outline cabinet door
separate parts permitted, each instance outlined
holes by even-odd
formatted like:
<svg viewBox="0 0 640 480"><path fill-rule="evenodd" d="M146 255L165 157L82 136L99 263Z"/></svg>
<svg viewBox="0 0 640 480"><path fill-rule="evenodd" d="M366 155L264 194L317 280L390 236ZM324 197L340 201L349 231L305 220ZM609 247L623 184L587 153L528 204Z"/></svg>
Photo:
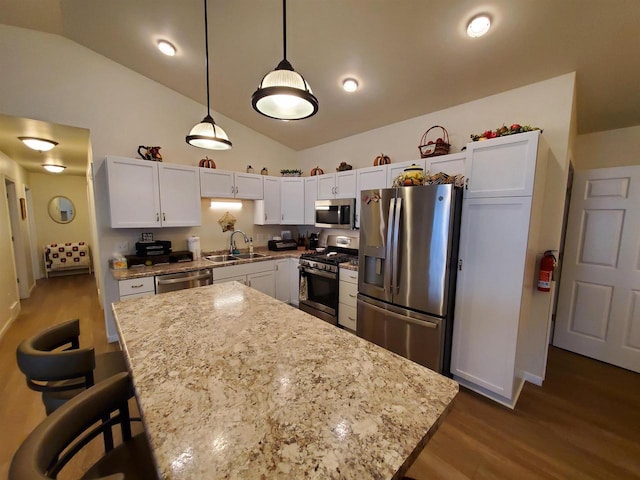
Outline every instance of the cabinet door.
<svg viewBox="0 0 640 480"><path fill-rule="evenodd" d="M535 173L539 132L534 131L482 141L469 143L467 147L467 159L466 170L467 184L465 190L465 198L501 197L508 196L532 196Z"/></svg>
<svg viewBox="0 0 640 480"><path fill-rule="evenodd" d="M418 159L411 161L407 161L394 164L389 164L387 167L387 180L386 187L392 187L394 179L403 173L405 168L415 165L425 169L425 159Z"/></svg>
<svg viewBox="0 0 640 480"><path fill-rule="evenodd" d="M517 339L519 326L531 203L531 197L471 199L463 203L459 259L460 265L457 277L457 284L451 365L451 372L456 376L510 400L513 393Z"/></svg>
<svg viewBox="0 0 640 480"><path fill-rule="evenodd" d="M264 206L265 224L280 224L281 220L280 178L275 177L264 177Z"/></svg>
<svg viewBox="0 0 640 480"><path fill-rule="evenodd" d="M283 302L290 302L290 282L289 259L283 259L275 261L275 298Z"/></svg>
<svg viewBox="0 0 640 480"><path fill-rule="evenodd" d="M199 172L197 167L161 163L158 167L160 191L161 217L162 226L166 227L189 226L196 226L201 225L201 210Z"/></svg>
<svg viewBox="0 0 640 480"><path fill-rule="evenodd" d="M158 182L158 163L149 161L116 157L107 157L105 161L106 165L110 210L111 228L160 227L160 198Z"/></svg>
<svg viewBox="0 0 640 480"><path fill-rule="evenodd" d="M318 188L318 176L313 176L311 177L305 177L304 180L305 183L304 188L305 197L304 206L304 225L315 225L315 201L317 200Z"/></svg>
<svg viewBox="0 0 640 480"><path fill-rule="evenodd" d="M264 272L255 273L247 275L247 285L255 289L272 297L275 297L275 271L266 271Z"/></svg>
<svg viewBox="0 0 640 480"><path fill-rule="evenodd" d="M360 192L364 190L384 188L386 187L387 177L387 165L379 166L358 169L356 171L356 182L357 190L356 201L355 226L359 228L360 206Z"/></svg>
<svg viewBox="0 0 640 480"><path fill-rule="evenodd" d="M431 175L441 172L450 175L464 175L466 162L466 152L432 157L425 159L425 172L429 172Z"/></svg>
<svg viewBox="0 0 640 480"><path fill-rule="evenodd" d="M289 258L289 272L290 278L289 282L290 290L290 303L295 306L299 306L299 268L298 270L299 262L299 258Z"/></svg>
<svg viewBox="0 0 640 480"><path fill-rule="evenodd" d="M227 198L234 198L234 172L205 168L199 168L201 197Z"/></svg>
<svg viewBox="0 0 640 480"><path fill-rule="evenodd" d="M263 199L263 177L262 175L246 173L235 173L235 197L241 199L251 199L256 200Z"/></svg>
<svg viewBox="0 0 640 480"><path fill-rule="evenodd" d="M318 188L317 193L317 199L331 199L335 198L335 187L336 189L335 180L335 174L326 174L317 176L317 184Z"/></svg>
<svg viewBox="0 0 640 480"><path fill-rule="evenodd" d="M335 192L335 198L356 198L356 170L349 170L351 171L340 172L336 173L336 179L335 183L336 187Z"/></svg>
<svg viewBox="0 0 640 480"><path fill-rule="evenodd" d="M304 178L297 178L285 177L280 180L281 204L281 224L296 225L304 224L305 202Z"/></svg>

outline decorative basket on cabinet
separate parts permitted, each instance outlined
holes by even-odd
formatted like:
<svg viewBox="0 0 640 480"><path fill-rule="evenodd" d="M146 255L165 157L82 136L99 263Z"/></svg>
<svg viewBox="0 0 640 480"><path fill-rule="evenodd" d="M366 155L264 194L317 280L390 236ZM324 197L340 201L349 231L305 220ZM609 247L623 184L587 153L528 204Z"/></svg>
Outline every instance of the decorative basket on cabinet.
<svg viewBox="0 0 640 480"><path fill-rule="evenodd" d="M447 130L441 126L432 126L422 136L419 147L421 158L424 158L448 154L450 149L449 136ZM437 131L432 130L440 128L441 132ZM436 137L439 133L441 136ZM429 134L433 131L433 133Z"/></svg>

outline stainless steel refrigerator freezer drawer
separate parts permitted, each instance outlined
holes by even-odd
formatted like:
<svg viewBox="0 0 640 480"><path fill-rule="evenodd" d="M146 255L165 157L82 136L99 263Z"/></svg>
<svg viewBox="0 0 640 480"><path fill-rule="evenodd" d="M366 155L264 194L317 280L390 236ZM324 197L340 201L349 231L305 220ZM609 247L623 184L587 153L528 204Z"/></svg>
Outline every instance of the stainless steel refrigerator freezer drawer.
<svg viewBox="0 0 640 480"><path fill-rule="evenodd" d="M395 353L438 372L443 373L443 355L444 323L443 319L411 311L378 301L359 294L357 301L357 335Z"/></svg>

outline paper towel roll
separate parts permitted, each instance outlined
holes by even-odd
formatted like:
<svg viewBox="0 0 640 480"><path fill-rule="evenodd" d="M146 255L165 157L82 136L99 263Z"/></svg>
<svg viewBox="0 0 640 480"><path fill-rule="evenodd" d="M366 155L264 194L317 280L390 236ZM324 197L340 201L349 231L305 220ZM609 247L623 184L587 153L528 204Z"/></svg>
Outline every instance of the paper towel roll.
<svg viewBox="0 0 640 480"><path fill-rule="evenodd" d="M193 255L194 260L200 259L201 255L200 238L196 236L191 236L187 238L188 249Z"/></svg>

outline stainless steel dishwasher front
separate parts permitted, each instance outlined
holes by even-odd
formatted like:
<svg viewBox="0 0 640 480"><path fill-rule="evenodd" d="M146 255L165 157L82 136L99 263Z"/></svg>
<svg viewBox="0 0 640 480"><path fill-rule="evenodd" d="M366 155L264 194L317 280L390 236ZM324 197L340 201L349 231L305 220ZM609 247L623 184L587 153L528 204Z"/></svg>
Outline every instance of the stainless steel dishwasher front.
<svg viewBox="0 0 640 480"><path fill-rule="evenodd" d="M164 293L177 290L198 287L212 284L213 282L212 269L201 269L196 271L180 272L171 274L159 275L155 276L155 284L156 294Z"/></svg>

